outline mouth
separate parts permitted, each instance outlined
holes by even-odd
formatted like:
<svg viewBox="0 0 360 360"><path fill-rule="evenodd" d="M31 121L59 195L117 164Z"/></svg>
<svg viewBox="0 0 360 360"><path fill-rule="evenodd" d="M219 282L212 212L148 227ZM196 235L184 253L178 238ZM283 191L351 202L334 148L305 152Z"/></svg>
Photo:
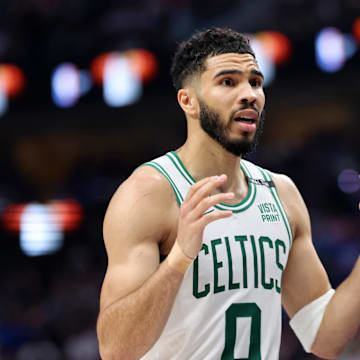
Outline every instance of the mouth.
<svg viewBox="0 0 360 360"><path fill-rule="evenodd" d="M244 110L241 110L236 112L232 118L235 124L236 124L236 128L240 130L243 134L253 134L256 132L257 126L257 122L259 115L257 111L252 109L248 109Z"/></svg>
<svg viewBox="0 0 360 360"><path fill-rule="evenodd" d="M233 117L233 120L237 122L243 122L249 124L254 124L256 123L259 116L258 112L254 110L250 109L246 109L248 110L241 110L236 112Z"/></svg>
<svg viewBox="0 0 360 360"><path fill-rule="evenodd" d="M238 118L234 118L234 121L238 122L242 122L250 124L252 124L256 122L255 120L251 118L241 117L236 117Z"/></svg>

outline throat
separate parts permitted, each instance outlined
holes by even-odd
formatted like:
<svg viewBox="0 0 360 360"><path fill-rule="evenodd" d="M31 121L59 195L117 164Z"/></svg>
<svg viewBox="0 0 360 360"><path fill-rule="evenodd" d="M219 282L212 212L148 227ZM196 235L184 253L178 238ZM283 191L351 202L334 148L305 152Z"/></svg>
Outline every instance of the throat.
<svg viewBox="0 0 360 360"><path fill-rule="evenodd" d="M230 186L226 186L227 184L217 189L217 191L213 194L218 193L220 193L233 192L235 196L234 197L231 201L225 203L231 205L237 204L243 201L247 196L249 188L246 177L244 176L243 175L243 180L238 182L234 182L233 184L229 183Z"/></svg>

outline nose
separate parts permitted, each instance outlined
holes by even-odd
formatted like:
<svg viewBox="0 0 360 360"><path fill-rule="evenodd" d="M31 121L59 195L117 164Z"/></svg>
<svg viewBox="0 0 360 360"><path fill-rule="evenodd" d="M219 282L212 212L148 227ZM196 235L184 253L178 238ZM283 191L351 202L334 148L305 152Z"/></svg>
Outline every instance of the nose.
<svg viewBox="0 0 360 360"><path fill-rule="evenodd" d="M241 93L239 95L239 102L243 105L247 104L248 105L255 105L257 101L257 97L253 87L249 84L248 83L246 87L242 89Z"/></svg>

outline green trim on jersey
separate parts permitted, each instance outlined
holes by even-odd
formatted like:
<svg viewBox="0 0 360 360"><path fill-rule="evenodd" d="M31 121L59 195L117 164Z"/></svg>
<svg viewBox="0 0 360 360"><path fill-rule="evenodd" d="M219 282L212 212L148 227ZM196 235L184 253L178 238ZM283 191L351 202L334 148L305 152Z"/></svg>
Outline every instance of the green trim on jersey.
<svg viewBox="0 0 360 360"><path fill-rule="evenodd" d="M240 203L234 204L229 204L221 203L214 206L216 208L220 210L230 210L234 213L242 212L251 206L255 199L256 191L256 186L252 183L248 181L248 192L246 197ZM179 172L185 179L191 186L197 182L190 174L187 170L179 157L174 151L173 151L166 154L166 155L173 163ZM247 178L251 177L250 173L246 166L243 162L240 162L240 166Z"/></svg>
<svg viewBox="0 0 360 360"><path fill-rule="evenodd" d="M289 238L289 243L290 247L291 247L293 240L293 236L291 227L290 222L284 208L281 200L278 194L276 187L271 187L269 188L278 207L286 228ZM264 178L264 180L269 181L273 181L271 176L269 172L267 170L260 168L262 167L257 166L259 170L262 174Z"/></svg>
<svg viewBox="0 0 360 360"><path fill-rule="evenodd" d="M187 170L179 157L175 151L171 151L166 154L171 160L179 171L187 181L190 185L192 185L197 182L196 181ZM179 164L180 166L177 165Z"/></svg>
<svg viewBox="0 0 360 360"><path fill-rule="evenodd" d="M146 163L145 163L138 167L146 166L150 166L154 168L162 174L169 182L172 188L176 198L178 205L180 207L183 201L183 198L180 192L171 178L167 173L165 169L159 164L153 161L151 161Z"/></svg>

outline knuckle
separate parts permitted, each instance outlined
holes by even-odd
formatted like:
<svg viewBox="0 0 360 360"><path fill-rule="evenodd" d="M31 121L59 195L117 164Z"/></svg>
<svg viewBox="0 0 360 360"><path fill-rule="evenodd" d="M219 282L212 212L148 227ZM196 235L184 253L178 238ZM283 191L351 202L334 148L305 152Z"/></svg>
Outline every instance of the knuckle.
<svg viewBox="0 0 360 360"><path fill-rule="evenodd" d="M212 202L212 198L211 197L207 197L203 199L201 203L203 204L201 205L207 206L211 206Z"/></svg>

